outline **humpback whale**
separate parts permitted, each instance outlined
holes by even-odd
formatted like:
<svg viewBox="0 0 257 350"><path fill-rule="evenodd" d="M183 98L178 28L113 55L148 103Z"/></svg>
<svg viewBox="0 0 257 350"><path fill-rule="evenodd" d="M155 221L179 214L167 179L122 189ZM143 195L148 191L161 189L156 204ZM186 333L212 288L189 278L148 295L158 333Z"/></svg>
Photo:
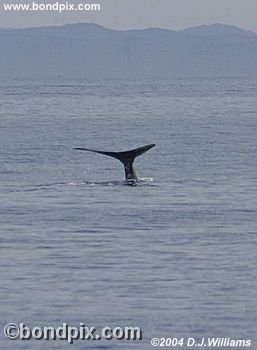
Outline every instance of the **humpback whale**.
<svg viewBox="0 0 257 350"><path fill-rule="evenodd" d="M124 166L125 174L125 178L127 183L132 185L138 182L138 178L134 169L133 164L135 158L141 155L149 150L155 146L155 144L150 144L145 146L131 150L127 151L119 152L109 152L96 150L92 149L82 148L81 147L73 148L74 150L78 150L92 152L104 155L118 159L123 165Z"/></svg>

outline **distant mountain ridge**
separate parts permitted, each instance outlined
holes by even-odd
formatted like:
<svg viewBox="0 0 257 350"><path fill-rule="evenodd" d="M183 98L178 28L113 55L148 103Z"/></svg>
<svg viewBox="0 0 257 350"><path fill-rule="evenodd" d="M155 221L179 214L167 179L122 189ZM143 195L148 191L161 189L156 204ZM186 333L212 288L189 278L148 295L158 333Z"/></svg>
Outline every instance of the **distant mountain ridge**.
<svg viewBox="0 0 257 350"><path fill-rule="evenodd" d="M88 23L80 23L61 26L17 29L0 29L0 79L48 79L58 77L70 78L99 79L149 79L204 76L214 77L219 76L247 76L257 75L257 33L247 31L234 26L217 24L200 26L177 31L158 28L154 28L134 30L118 30L108 29L96 24Z"/></svg>
<svg viewBox="0 0 257 350"><path fill-rule="evenodd" d="M227 25L215 23L216 24L206 25L202 25L195 27L190 27L183 30L180 30L180 32L185 34L202 35L218 36L221 35L244 35L257 36L257 33L251 32L253 31L248 31L232 25Z"/></svg>

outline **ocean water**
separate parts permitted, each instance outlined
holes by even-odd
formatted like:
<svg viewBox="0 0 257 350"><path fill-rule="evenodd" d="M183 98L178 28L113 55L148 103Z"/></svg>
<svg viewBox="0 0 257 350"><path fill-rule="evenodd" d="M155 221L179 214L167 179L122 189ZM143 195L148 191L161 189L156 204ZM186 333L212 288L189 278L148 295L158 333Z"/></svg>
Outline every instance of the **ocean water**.
<svg viewBox="0 0 257 350"><path fill-rule="evenodd" d="M252 349L257 343L257 138L257 81L253 79L177 79L173 81L53 81L49 82L27 81L0 82L0 142L1 146L0 191L0 302L1 322L0 349L6 349L138 349L151 349L151 337L226 337L252 340ZM63 322L78 327L81 322L91 327L139 326L143 333L143 341L75 341L72 347L66 340L8 340L2 330L8 322L22 322L32 328L36 326L60 326ZM113 159L92 153L73 151L72 147L85 147L103 150L120 151L142 146L149 143L156 143L156 147L137 159L135 165L142 182L134 187L124 185L123 166Z"/></svg>

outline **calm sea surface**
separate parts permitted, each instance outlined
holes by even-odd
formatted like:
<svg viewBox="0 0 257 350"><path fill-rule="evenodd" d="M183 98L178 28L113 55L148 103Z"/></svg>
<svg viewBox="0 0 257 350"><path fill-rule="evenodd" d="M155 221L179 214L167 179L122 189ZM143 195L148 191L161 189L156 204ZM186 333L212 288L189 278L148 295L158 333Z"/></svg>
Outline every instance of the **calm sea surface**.
<svg viewBox="0 0 257 350"><path fill-rule="evenodd" d="M0 142L1 146L0 189L0 305L1 321L0 349L6 349L138 349L151 349L151 337L226 337L252 340L253 350L257 344L257 81L246 79L178 79L173 81L143 82L104 81L2 82L0 86ZM137 326L143 329L143 342L116 341L75 341L73 347L65 341L12 341L3 336L3 326L10 322L23 322L28 326L60 326L64 322L76 327L81 322L99 329L105 326ZM116 160L91 153L75 151L71 147L84 147L114 151L121 151L142 146L149 143L156 143L156 147L137 159L135 164L139 176L145 180L136 187L124 186L123 166Z"/></svg>

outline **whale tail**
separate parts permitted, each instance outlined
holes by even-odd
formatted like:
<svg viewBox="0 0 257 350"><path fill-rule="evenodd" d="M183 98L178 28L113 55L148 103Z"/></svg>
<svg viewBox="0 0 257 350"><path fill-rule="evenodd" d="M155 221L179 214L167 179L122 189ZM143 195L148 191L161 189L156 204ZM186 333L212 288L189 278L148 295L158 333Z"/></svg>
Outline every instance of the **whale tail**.
<svg viewBox="0 0 257 350"><path fill-rule="evenodd" d="M75 150L79 150L93 152L101 154L118 159L124 166L125 172L126 182L131 183L138 181L138 179L135 170L133 166L133 163L135 159L136 158L149 150L155 146L155 144L150 144L139 148L127 151L121 152L110 152L100 151L92 149L82 148L72 148Z"/></svg>

